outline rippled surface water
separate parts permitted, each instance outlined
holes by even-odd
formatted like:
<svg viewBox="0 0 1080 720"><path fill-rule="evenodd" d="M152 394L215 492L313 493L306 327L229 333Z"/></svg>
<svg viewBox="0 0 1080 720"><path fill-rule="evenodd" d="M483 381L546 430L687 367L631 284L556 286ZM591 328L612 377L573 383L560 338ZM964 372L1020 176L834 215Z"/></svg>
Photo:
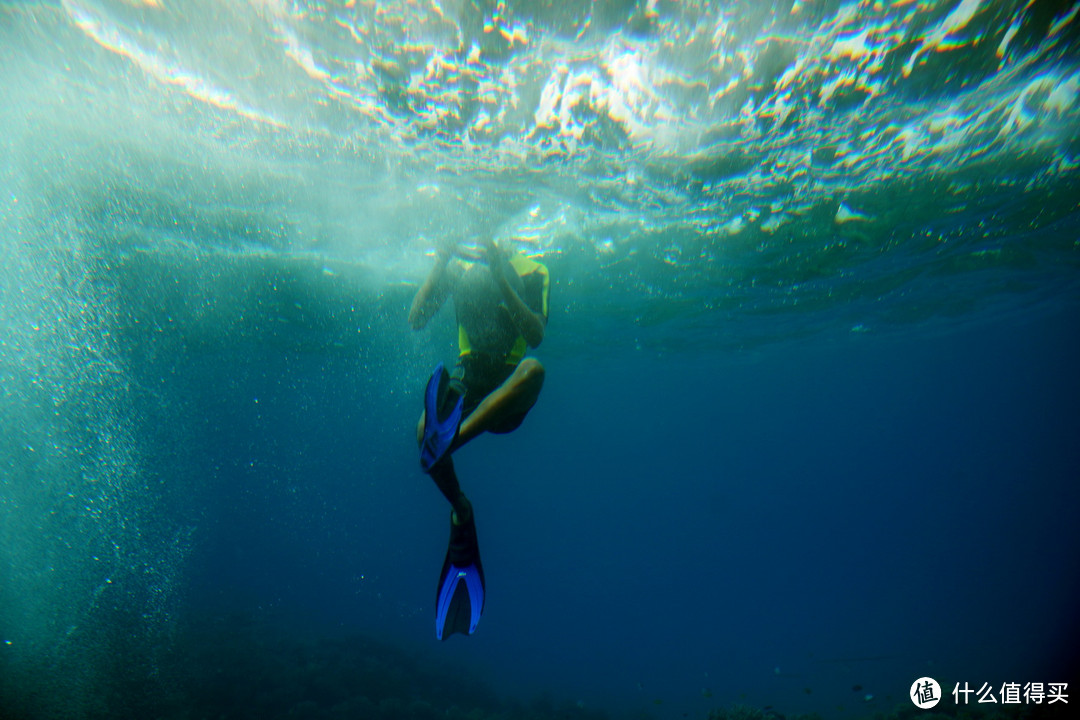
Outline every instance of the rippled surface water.
<svg viewBox="0 0 1080 720"><path fill-rule="evenodd" d="M1052 2L510 3L446 2L224 3L69 0L58 4L6 4L4 18L9 169L46 172L23 186L31 199L44 184L85 184L76 203L104 214L136 244L154 249L172 240L206 248L303 254L363 263L387 282L418 279L425 249L442 236L506 235L555 262L575 288L564 297L572 311L590 307L646 325L683 321L667 339L677 343L685 327L736 327L725 345L760 340L759 314L795 316L799 324L869 328L967 313L1003 292L1025 296L1070 287L1076 263L1076 168L1080 75L1076 7Z"/></svg>

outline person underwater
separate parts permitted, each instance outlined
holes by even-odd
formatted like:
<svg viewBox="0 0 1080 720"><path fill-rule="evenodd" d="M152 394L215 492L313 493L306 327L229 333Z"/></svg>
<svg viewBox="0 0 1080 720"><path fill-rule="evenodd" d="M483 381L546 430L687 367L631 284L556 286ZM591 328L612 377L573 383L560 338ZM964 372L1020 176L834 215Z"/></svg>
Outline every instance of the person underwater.
<svg viewBox="0 0 1080 720"><path fill-rule="evenodd" d="M519 253L504 251L494 240L486 240L482 250L472 251L455 245L438 247L434 266L415 296L408 317L413 330L422 330L449 298L453 298L458 328L459 359L451 372L440 362L429 379L424 396L425 406L417 427L421 466L451 504L450 541L437 588L436 635L442 641L454 633L471 634L475 631L484 607L485 581L480 559L473 508L461 489L452 460L452 453L484 432L509 433L518 427L536 402L545 378L544 366L535 358L525 356L528 348L537 348L544 338L548 315L549 278L546 266Z"/></svg>

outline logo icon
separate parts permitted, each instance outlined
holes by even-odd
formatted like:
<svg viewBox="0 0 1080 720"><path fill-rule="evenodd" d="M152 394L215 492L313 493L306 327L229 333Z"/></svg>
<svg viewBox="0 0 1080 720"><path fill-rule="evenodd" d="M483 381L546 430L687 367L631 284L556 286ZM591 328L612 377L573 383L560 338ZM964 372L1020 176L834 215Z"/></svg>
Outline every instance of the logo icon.
<svg viewBox="0 0 1080 720"><path fill-rule="evenodd" d="M927 677L923 677L916 680L911 687L910 694L913 703L920 709L930 709L937 705L941 698L941 690L939 684L933 678Z"/></svg>

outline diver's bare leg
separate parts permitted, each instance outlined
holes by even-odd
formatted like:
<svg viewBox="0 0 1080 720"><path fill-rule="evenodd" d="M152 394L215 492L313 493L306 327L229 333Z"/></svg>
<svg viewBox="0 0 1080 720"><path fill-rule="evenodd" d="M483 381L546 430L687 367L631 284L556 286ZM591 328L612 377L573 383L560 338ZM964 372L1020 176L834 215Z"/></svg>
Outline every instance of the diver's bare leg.
<svg viewBox="0 0 1080 720"><path fill-rule="evenodd" d="M543 384L545 375L544 367L537 359L529 357L522 360L515 369L512 375L486 397L460 426L457 438L451 448L457 449L479 435L498 425L505 419L528 412L536 402Z"/></svg>
<svg viewBox="0 0 1080 720"><path fill-rule="evenodd" d="M455 450L492 427L497 426L503 419L529 411L537 400L544 381L545 371L540 361L530 357L522 360L515 369L514 373L502 384L488 395L459 427L458 436L451 448L451 452ZM421 412L416 431L418 445L422 444L425 420L425 413Z"/></svg>
<svg viewBox="0 0 1080 720"><path fill-rule="evenodd" d="M459 428L458 436L453 445L451 451L498 424L503 420L529 411L538 398L544 380L545 372L541 363L533 358L526 358L516 367L514 372L506 381L487 396ZM449 451L446 456L432 467L429 473L442 493L450 502L454 510L453 520L456 525L466 521L472 514L471 505L460 489ZM417 443L422 445L425 416L422 412L417 427Z"/></svg>

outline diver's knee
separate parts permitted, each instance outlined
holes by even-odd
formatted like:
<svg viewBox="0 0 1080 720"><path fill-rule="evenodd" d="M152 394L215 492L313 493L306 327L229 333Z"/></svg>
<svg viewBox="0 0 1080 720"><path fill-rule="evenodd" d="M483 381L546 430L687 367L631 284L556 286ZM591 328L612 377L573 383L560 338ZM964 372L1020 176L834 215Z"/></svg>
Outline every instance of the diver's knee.
<svg viewBox="0 0 1080 720"><path fill-rule="evenodd" d="M527 386L534 387L538 390L543 384L545 377L545 369L541 362L534 358L530 357L522 360L518 367L518 371L521 383Z"/></svg>

